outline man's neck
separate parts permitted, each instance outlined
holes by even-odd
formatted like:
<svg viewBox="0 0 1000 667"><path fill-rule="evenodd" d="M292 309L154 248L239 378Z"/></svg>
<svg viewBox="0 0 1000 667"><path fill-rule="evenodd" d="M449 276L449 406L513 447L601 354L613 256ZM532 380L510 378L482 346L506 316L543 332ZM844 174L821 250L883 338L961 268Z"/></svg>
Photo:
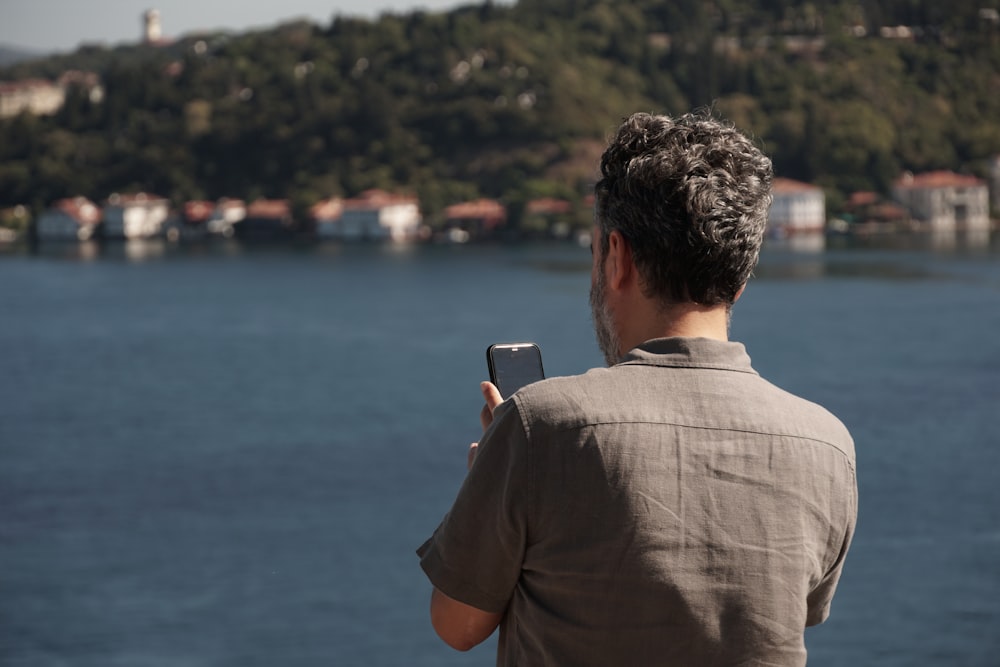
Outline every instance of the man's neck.
<svg viewBox="0 0 1000 667"><path fill-rule="evenodd" d="M729 315L729 310L724 306L705 307L698 304L682 304L673 308L665 315L662 327L663 336L694 337L704 337L724 341L728 341Z"/></svg>
<svg viewBox="0 0 1000 667"><path fill-rule="evenodd" d="M621 334L623 353L648 340L666 337L708 338L723 341L728 341L729 310L724 306L716 306L708 307L692 303L674 304L667 309L645 310L645 317L634 317L629 319Z"/></svg>

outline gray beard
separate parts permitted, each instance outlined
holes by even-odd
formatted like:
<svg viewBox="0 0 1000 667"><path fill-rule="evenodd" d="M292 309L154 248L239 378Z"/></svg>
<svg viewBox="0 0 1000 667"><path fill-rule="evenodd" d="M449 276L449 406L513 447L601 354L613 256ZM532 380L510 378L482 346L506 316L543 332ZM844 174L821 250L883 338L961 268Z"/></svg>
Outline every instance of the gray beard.
<svg viewBox="0 0 1000 667"><path fill-rule="evenodd" d="M611 314L606 305L605 298L605 283L602 270L598 270L596 279L591 288L589 298L593 323L598 346L602 353L608 366L612 366L619 362L621 342L614 329Z"/></svg>

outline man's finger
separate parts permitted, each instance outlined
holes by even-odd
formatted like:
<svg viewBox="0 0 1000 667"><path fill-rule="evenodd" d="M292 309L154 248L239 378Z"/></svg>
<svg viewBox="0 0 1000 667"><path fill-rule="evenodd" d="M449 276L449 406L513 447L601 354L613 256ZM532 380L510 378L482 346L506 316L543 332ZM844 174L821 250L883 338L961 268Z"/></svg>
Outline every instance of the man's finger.
<svg viewBox="0 0 1000 667"><path fill-rule="evenodd" d="M503 400L498 389L491 382L481 382L481 391L485 399L485 403L481 411L480 418L482 427L484 431L492 424L494 410Z"/></svg>
<svg viewBox="0 0 1000 667"><path fill-rule="evenodd" d="M467 469L471 469L477 452L478 446L478 442L474 442L469 445L467 464Z"/></svg>
<svg viewBox="0 0 1000 667"><path fill-rule="evenodd" d="M504 400L499 390L492 382L485 381L481 383L481 390L488 406L490 406L491 413L495 407L501 404Z"/></svg>

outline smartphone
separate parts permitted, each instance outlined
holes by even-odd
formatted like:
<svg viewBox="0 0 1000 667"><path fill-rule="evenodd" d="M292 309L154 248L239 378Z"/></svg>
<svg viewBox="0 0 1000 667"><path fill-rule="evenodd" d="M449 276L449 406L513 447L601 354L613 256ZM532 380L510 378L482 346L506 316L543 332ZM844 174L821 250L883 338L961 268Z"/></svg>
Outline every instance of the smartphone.
<svg viewBox="0 0 1000 667"><path fill-rule="evenodd" d="M544 374L540 350L535 343L526 342L522 343L494 344L489 346L486 353L491 382L496 385L505 400L522 387L545 378Z"/></svg>

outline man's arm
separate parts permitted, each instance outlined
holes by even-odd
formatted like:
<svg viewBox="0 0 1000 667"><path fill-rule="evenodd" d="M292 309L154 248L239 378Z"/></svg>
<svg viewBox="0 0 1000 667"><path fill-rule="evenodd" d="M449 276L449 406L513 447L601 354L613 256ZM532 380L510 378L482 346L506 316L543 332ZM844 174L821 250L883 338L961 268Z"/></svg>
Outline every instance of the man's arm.
<svg viewBox="0 0 1000 667"><path fill-rule="evenodd" d="M438 636L451 647L460 651L468 651L482 642L490 636L499 624L503 614L484 611L451 598L434 587L431 598L431 622Z"/></svg>
<svg viewBox="0 0 1000 667"><path fill-rule="evenodd" d="M503 612L488 612L454 599L434 587L431 598L430 611L432 625L440 638L451 647L460 651L468 651L488 638L498 626L503 616ZM485 400L480 416L482 426L484 431L492 424L494 411L502 402L502 398L496 387L488 382L483 382L480 387ZM467 463L471 471L478 449L478 443L472 443L469 449ZM427 543L418 552L426 547Z"/></svg>

